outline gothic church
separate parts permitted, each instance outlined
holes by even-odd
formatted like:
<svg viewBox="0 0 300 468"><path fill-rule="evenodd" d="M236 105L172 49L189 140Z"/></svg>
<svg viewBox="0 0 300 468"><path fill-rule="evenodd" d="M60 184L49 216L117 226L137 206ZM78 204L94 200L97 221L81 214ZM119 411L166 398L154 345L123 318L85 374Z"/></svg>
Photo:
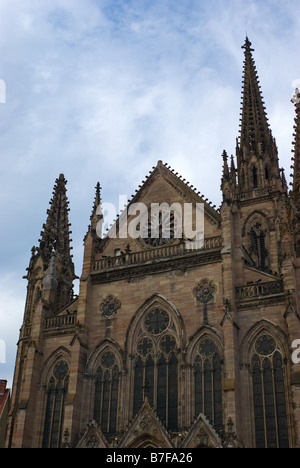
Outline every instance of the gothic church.
<svg viewBox="0 0 300 468"><path fill-rule="evenodd" d="M223 151L222 204L218 210L169 166L160 161L145 179L128 205L142 201L148 208L153 203L205 204L205 238L201 248L187 249L184 238L142 236L138 239L98 237L96 229L100 217L101 189L98 183L89 228L84 241L84 254L79 296L73 297L74 267L71 254L66 181L62 174L57 179L38 247L34 247L27 272L28 289L23 323L20 331L11 406L5 446L16 448L55 448L59 447L98 448L196 448L213 447L300 448L300 367L291 360L293 341L300 338L300 96L297 89L294 100L296 113L292 189L288 189L284 171L280 168L277 147L268 122L250 42L248 37L243 47L245 58L244 64L240 134L236 144L236 158ZM116 230L120 229L120 221L116 220Z"/></svg>

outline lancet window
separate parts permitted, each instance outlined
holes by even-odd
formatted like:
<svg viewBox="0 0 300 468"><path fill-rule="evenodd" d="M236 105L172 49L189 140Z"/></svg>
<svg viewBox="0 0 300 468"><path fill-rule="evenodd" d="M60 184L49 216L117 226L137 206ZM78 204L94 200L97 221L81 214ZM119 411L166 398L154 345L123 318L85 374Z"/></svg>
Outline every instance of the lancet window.
<svg viewBox="0 0 300 468"><path fill-rule="evenodd" d="M66 361L61 360L53 367L52 374L49 380L47 390L47 399L43 439L43 448L61 448L65 405L66 397L68 392L69 374L69 366Z"/></svg>
<svg viewBox="0 0 300 468"><path fill-rule="evenodd" d="M136 353L134 357L134 415L138 412L141 407L146 396L149 402L157 411L159 417L170 431L176 431L178 424L178 346L176 329L168 312L161 308L154 308L147 313L142 323L139 337L136 348Z"/></svg>
<svg viewBox="0 0 300 468"><path fill-rule="evenodd" d="M101 425L102 430L105 435L112 435L116 433L118 407L119 391L119 385L120 371L116 361L115 355L110 351L106 351L101 358L101 364L97 370L96 374L95 383L94 415L94 419Z"/></svg>
<svg viewBox="0 0 300 468"><path fill-rule="evenodd" d="M194 360L194 373L195 395L195 416L197 417L201 412L205 415L216 429L221 429L223 422L222 393L222 360L216 345L211 339L206 337L200 341L197 350L197 354Z"/></svg>
<svg viewBox="0 0 300 468"><path fill-rule="evenodd" d="M256 446L258 448L289 448L289 441L287 417L285 377L285 370L284 359L276 341L270 334L263 334L256 340L251 361L251 369L253 394Z"/></svg>

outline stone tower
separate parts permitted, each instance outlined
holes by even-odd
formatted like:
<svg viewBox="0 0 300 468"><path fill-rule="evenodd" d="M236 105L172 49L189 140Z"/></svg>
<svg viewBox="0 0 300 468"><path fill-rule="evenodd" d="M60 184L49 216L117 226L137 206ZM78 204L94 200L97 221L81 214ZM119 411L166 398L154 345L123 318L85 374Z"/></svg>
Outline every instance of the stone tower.
<svg viewBox="0 0 300 468"><path fill-rule="evenodd" d="M30 433L35 422L36 403L39 381L39 374L43 361L45 341L44 331L47 326L60 311L73 300L73 282L75 277L70 244L70 225L68 220L69 204L66 193L66 181L62 173L56 181L53 192L53 197L50 202L50 207L47 211L47 220L43 227L38 247L32 247L32 254L25 278L28 282L24 318L20 333L15 371L15 390L13 396L8 433L8 440L10 445L12 439L23 441L16 444L26 445L25 439L30 439Z"/></svg>
<svg viewBox="0 0 300 468"><path fill-rule="evenodd" d="M38 249L34 248L27 275L28 291L24 320L19 341L7 442L8 447L171 448L232 447L300 447L300 367L291 360L293 341L300 338L300 239L300 210L299 91L295 95L296 117L292 192L288 191L285 175L279 165L278 150L269 125L256 70L251 43L247 37L244 46L244 64L240 134L237 140L235 157L223 151L222 204L219 210L169 166L159 161L142 183L112 227L115 236L103 236L102 229L101 187L98 182L88 231L84 240L84 253L79 296L72 298L74 271L70 250L66 181L62 175L57 181ZM204 207L204 234L196 231L193 239L179 228L187 206L194 220L199 206ZM143 226L138 236L129 235L129 226ZM152 214L153 205L159 206L158 213Z"/></svg>

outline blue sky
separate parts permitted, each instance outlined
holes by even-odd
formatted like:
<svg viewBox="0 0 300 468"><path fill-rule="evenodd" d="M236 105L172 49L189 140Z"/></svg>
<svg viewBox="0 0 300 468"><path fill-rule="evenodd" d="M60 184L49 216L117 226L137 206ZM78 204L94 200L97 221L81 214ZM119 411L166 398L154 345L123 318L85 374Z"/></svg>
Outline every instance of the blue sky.
<svg viewBox="0 0 300 468"><path fill-rule="evenodd" d="M241 47L247 33L255 49L255 58L272 130L278 142L281 165L290 173L294 110L290 100L295 86L300 84L299 46L300 42L300 0L179 0L0 0L0 78L6 82L6 104L0 104L0 206L1 210L0 267L0 339L6 343L6 364L0 363L0 378L7 378L11 386L18 333L22 322L27 284L22 278L28 265L32 246L37 244L55 180L61 172L67 177L76 274L80 275L84 237L88 225L97 181L101 181L103 200L115 203L119 194L131 195L158 160L168 163L217 205L221 203L220 186L223 148L233 154L239 126L243 53Z"/></svg>

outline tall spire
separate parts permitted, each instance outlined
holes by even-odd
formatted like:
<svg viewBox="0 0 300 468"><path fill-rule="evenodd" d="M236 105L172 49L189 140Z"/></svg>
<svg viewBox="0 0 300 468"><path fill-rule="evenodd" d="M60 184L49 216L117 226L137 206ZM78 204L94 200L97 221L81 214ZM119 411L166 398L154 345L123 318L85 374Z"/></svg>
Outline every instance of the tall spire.
<svg viewBox="0 0 300 468"><path fill-rule="evenodd" d="M57 312L68 303L69 303L73 296L73 282L75 278L74 266L71 253L70 238L71 233L68 214L69 212L66 186L67 182L62 173L56 181L53 192L53 197L50 202L50 208L47 212L48 217L41 233L40 245L37 251L37 256L41 255L46 273L45 282L52 265L51 275L55 278L56 290L52 306L53 312Z"/></svg>
<svg viewBox="0 0 300 468"><path fill-rule="evenodd" d="M293 189L293 197L300 210L300 92L298 88L297 88L293 97L292 101L295 105L296 113L295 124L294 128L295 132L293 136L295 137L294 144L294 149L292 150L294 153L294 157L292 158L294 162L293 169L293 185L292 183Z"/></svg>
<svg viewBox="0 0 300 468"><path fill-rule="evenodd" d="M271 157L276 146L269 125L258 76L254 59L252 54L253 50L251 44L247 36L245 43L242 47L244 50L245 56L243 82L242 112L240 138L240 143L241 149L245 148L248 153L253 152L258 158L267 152Z"/></svg>
<svg viewBox="0 0 300 468"><path fill-rule="evenodd" d="M223 169L223 174L221 184L221 188L223 195L223 201L229 204L233 201L234 193L236 186L236 171L233 156L231 158L231 165L229 170L228 159L228 153L224 150L222 154L223 162L224 162Z"/></svg>
<svg viewBox="0 0 300 468"><path fill-rule="evenodd" d="M70 256L70 236L68 214L69 211L66 186L67 182L61 173L59 177L56 181L53 192L53 197L50 202L50 209L46 211L48 216L46 222L43 226L43 230L41 233L40 246L39 250L46 265L47 265L54 253L55 254L64 257Z"/></svg>
<svg viewBox="0 0 300 468"><path fill-rule="evenodd" d="M223 169L223 181L225 180L229 180L230 176L230 174L228 164L228 155L225 149L222 154L223 162L224 162Z"/></svg>
<svg viewBox="0 0 300 468"><path fill-rule="evenodd" d="M293 172L291 175L293 182L289 185L292 185L292 190L290 194L291 206L290 216L291 218L291 224L293 232L295 251L296 257L299 258L300 256L300 92L298 88L297 88L293 97L292 101L295 105L296 115L294 128L295 132L293 135L295 137L294 142L294 147L292 151L294 155L292 159L293 161L293 167L292 165Z"/></svg>
<svg viewBox="0 0 300 468"><path fill-rule="evenodd" d="M266 188L278 191L284 190L280 176L278 153L276 142L272 135L261 91L261 88L255 63L253 56L253 50L252 45L247 36L245 43L242 47L245 55L244 63L242 95L241 110L240 133L236 148L238 181L238 188L240 193L245 192L249 193L257 189ZM257 198L257 191L255 195Z"/></svg>

